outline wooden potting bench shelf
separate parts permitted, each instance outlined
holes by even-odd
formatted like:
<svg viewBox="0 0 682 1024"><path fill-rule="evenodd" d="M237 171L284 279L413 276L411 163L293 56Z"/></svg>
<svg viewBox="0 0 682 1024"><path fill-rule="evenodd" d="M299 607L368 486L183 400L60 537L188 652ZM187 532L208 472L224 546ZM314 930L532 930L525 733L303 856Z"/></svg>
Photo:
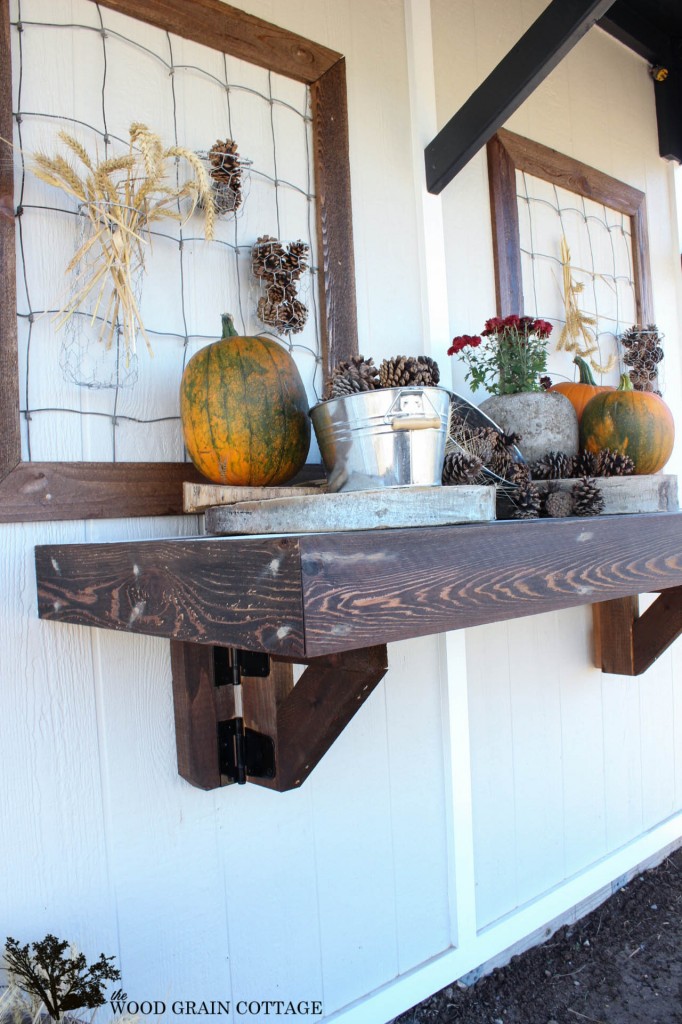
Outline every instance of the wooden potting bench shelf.
<svg viewBox="0 0 682 1024"><path fill-rule="evenodd" d="M410 529L254 537L200 537L131 542L41 546L36 549L40 617L48 620L164 637L171 639L180 773L192 783L207 788L246 779L281 790L299 786L387 670L385 643L584 604L594 605L596 662L604 671L635 675L645 670L682 630L682 512L486 523ZM658 591L661 597L639 618L636 594ZM265 679L266 665L238 651L272 656L275 666ZM291 663L309 665L294 687Z"/></svg>

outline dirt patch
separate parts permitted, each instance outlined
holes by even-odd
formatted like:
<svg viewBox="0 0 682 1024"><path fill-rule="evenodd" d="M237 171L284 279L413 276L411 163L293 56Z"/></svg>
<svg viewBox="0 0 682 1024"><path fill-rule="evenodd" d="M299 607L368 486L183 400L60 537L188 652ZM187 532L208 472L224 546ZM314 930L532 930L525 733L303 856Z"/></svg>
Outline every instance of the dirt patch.
<svg viewBox="0 0 682 1024"><path fill-rule="evenodd" d="M659 866L638 876L578 923L560 929L544 944L515 957L508 963L465 989L454 983L395 1020L396 1024L553 1024L682 1024L682 847L663 861Z"/></svg>

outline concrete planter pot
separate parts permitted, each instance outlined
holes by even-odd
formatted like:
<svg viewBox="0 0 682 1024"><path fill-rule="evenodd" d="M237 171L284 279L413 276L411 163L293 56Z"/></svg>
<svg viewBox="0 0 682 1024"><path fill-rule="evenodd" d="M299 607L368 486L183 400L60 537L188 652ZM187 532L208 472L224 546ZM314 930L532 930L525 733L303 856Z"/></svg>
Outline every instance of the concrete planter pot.
<svg viewBox="0 0 682 1024"><path fill-rule="evenodd" d="M527 462L531 463L542 457L549 451L562 451L569 455L577 455L579 448L579 435L577 415L571 402L561 393L545 391L493 396L480 403L480 409L506 432L514 432L520 435L518 446Z"/></svg>

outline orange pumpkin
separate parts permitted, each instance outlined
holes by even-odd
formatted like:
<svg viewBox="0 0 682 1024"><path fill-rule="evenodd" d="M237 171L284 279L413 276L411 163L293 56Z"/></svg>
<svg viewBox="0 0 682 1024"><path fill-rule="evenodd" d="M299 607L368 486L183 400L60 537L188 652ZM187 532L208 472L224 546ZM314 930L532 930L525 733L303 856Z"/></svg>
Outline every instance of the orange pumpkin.
<svg viewBox="0 0 682 1024"><path fill-rule="evenodd" d="M599 393L616 390L611 386L597 385L589 365L584 359L576 355L573 361L579 368L579 382L561 382L549 388L550 391L557 391L565 395L571 402L576 412L579 423L587 403Z"/></svg>
<svg viewBox="0 0 682 1024"><path fill-rule="evenodd" d="M664 467L671 454L674 441L674 424L672 413L660 397L651 392L635 391L627 374L622 374L619 389L596 396L585 407L580 426L580 443L582 449L595 453L606 447L629 456L634 461L636 474L654 474Z"/></svg>
<svg viewBox="0 0 682 1024"><path fill-rule="evenodd" d="M209 479L218 483L240 485L274 485L284 483L293 477L305 463L310 443L310 425L306 392L295 362L287 350L270 338L237 336L231 315L224 313L222 338L197 352L188 362L182 377L180 392L181 419L186 448L196 468Z"/></svg>

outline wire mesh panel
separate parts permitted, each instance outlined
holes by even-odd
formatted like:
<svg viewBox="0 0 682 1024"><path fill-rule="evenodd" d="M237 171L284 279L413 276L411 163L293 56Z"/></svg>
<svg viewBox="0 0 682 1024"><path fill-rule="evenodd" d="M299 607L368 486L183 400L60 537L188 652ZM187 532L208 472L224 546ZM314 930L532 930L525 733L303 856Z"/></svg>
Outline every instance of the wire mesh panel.
<svg viewBox="0 0 682 1024"><path fill-rule="evenodd" d="M547 368L553 379L573 379L578 375L572 362L574 353L585 354L604 383L616 382L618 371L626 368L618 338L630 325L652 323L653 315L645 194L635 187L532 140L502 129L487 144L498 313L502 316L524 313L554 323Z"/></svg>
<svg viewBox="0 0 682 1024"><path fill-rule="evenodd" d="M570 279L584 331L578 340L582 349L593 347L590 357L596 371L606 375L605 380L617 379L619 356L618 336L635 322L637 305L633 263L631 218L625 213L517 169L516 176L524 313L547 320L555 325L549 361L549 372L558 377L575 376L569 359L556 350L566 323L566 284Z"/></svg>
<svg viewBox="0 0 682 1024"><path fill-rule="evenodd" d="M220 334L220 313L231 310L240 334L274 333L294 355L312 405L320 395L322 371L312 159L310 87L297 81L113 11L91 0L10 0L17 225L17 303L22 455L26 461L182 461L184 457L178 410L178 391L183 368L193 353ZM206 157L216 140L235 140L243 163L242 202L218 215L213 241L205 241L200 208L188 219L156 222L135 291L150 348L139 335L134 353L126 351L119 324L114 324L109 349L100 340L104 305L80 308L59 331L54 316L68 301L74 278L64 271L83 240L83 215L73 198L37 179L30 169L32 152L64 152L57 132L65 128L95 160L127 153L130 124L143 122L169 146L183 146ZM309 246L308 270L301 276L297 293L308 315L293 331L276 333L256 317L262 287L251 271L251 247L264 235ZM169 185L180 183L183 169L180 161L171 169Z"/></svg>

